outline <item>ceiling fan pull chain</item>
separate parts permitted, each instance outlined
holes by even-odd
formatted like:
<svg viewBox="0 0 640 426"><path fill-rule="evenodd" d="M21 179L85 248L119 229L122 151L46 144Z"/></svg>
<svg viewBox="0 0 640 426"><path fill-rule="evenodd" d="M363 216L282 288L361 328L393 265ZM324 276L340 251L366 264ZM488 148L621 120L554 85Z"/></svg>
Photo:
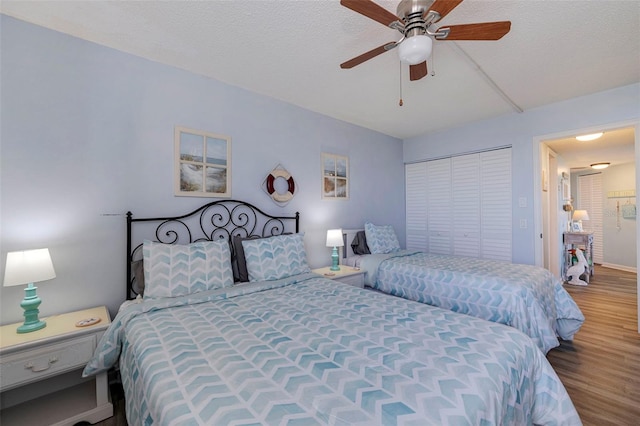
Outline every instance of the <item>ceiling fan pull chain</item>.
<svg viewBox="0 0 640 426"><path fill-rule="evenodd" d="M403 106L402 91L402 63L400 60L399 65L399 71L400 69L399 76L399 88L400 93L399 106L401 107Z"/></svg>
<svg viewBox="0 0 640 426"><path fill-rule="evenodd" d="M432 77L435 76L436 72L435 74L435 48L432 52L431 59L431 63L430 70L431 70L430 74Z"/></svg>

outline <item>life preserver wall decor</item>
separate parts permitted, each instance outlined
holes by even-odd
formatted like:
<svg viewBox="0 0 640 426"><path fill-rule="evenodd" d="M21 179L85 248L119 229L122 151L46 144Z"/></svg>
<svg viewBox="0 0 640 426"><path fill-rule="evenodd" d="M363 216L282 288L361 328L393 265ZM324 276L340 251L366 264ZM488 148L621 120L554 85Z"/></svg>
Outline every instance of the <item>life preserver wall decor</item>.
<svg viewBox="0 0 640 426"><path fill-rule="evenodd" d="M267 175L263 183L263 188L267 194L271 197L274 202L281 205L285 205L294 197L296 190L296 185L294 180L290 173L280 165L278 165ZM286 191L282 192L278 192L275 182L279 178L283 178L287 184Z"/></svg>

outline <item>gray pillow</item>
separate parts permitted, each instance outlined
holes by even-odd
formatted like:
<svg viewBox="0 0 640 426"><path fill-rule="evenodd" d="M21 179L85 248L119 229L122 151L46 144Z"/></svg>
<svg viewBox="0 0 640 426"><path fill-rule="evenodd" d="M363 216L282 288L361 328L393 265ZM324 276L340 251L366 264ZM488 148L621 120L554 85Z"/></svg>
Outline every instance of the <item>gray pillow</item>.
<svg viewBox="0 0 640 426"><path fill-rule="evenodd" d="M358 255L371 254L371 253L367 244L366 239L365 231L358 231L352 241L351 246L354 253Z"/></svg>
<svg viewBox="0 0 640 426"><path fill-rule="evenodd" d="M233 236L232 240L234 275L234 282L249 282L248 272L245 259L244 250L242 245L242 241L247 240L266 238L256 235L246 237L240 236Z"/></svg>
<svg viewBox="0 0 640 426"><path fill-rule="evenodd" d="M132 287L135 292L143 297L144 293L145 284L144 277L144 269L143 260L142 259L131 262L131 265L134 276L134 281Z"/></svg>

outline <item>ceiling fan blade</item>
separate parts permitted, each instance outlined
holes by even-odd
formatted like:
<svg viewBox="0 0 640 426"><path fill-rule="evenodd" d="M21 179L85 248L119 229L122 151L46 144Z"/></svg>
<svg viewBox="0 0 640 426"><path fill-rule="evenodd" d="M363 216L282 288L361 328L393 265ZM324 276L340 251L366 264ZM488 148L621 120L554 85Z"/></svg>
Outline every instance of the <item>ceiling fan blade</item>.
<svg viewBox="0 0 640 426"><path fill-rule="evenodd" d="M510 21L500 21L496 22L467 24L444 26L439 29L439 31L445 28L450 29L448 36L445 38L440 38L436 36L436 40L499 40L510 31L511 23Z"/></svg>
<svg viewBox="0 0 640 426"><path fill-rule="evenodd" d="M385 52L394 48L398 44L395 42L391 42L364 53L339 65L343 69L349 69L354 67Z"/></svg>
<svg viewBox="0 0 640 426"><path fill-rule="evenodd" d="M410 81L415 81L420 79L426 76L428 72L427 68L427 64L425 60L424 62L414 65L410 65Z"/></svg>
<svg viewBox="0 0 640 426"><path fill-rule="evenodd" d="M392 13L375 3L369 0L341 0L340 4L352 10L378 22L388 27L392 22L397 21L403 22L402 20Z"/></svg>
<svg viewBox="0 0 640 426"><path fill-rule="evenodd" d="M440 19L444 18L447 15L464 0L436 0L429 9L424 11L424 16L426 16L430 10L437 12L440 16Z"/></svg>

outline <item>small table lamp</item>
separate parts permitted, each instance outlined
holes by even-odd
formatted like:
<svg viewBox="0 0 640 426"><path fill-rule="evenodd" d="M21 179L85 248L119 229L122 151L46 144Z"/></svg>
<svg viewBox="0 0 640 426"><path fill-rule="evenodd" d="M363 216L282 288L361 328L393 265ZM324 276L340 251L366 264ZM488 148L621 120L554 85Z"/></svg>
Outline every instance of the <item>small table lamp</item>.
<svg viewBox="0 0 640 426"><path fill-rule="evenodd" d="M582 221L585 220L589 220L589 216L586 210L576 210L573 212L572 219L573 221L578 223L578 226L581 233L583 230L582 225Z"/></svg>
<svg viewBox="0 0 640 426"><path fill-rule="evenodd" d="M327 247L333 247L332 254L332 265L329 270L336 271L340 270L338 263L339 258L338 251L337 247L341 247L344 246L342 231L341 229L332 229L327 231L327 235L326 244Z"/></svg>
<svg viewBox="0 0 640 426"><path fill-rule="evenodd" d="M7 257L4 280L4 287L28 284L25 290L25 296L20 306L24 309L25 322L17 330L18 333L26 333L38 330L46 327L46 322L39 320L38 316L39 312L38 308L41 303L41 299L36 294L37 287L35 287L33 283L52 279L56 277L48 248L32 250L11 252L7 253Z"/></svg>

